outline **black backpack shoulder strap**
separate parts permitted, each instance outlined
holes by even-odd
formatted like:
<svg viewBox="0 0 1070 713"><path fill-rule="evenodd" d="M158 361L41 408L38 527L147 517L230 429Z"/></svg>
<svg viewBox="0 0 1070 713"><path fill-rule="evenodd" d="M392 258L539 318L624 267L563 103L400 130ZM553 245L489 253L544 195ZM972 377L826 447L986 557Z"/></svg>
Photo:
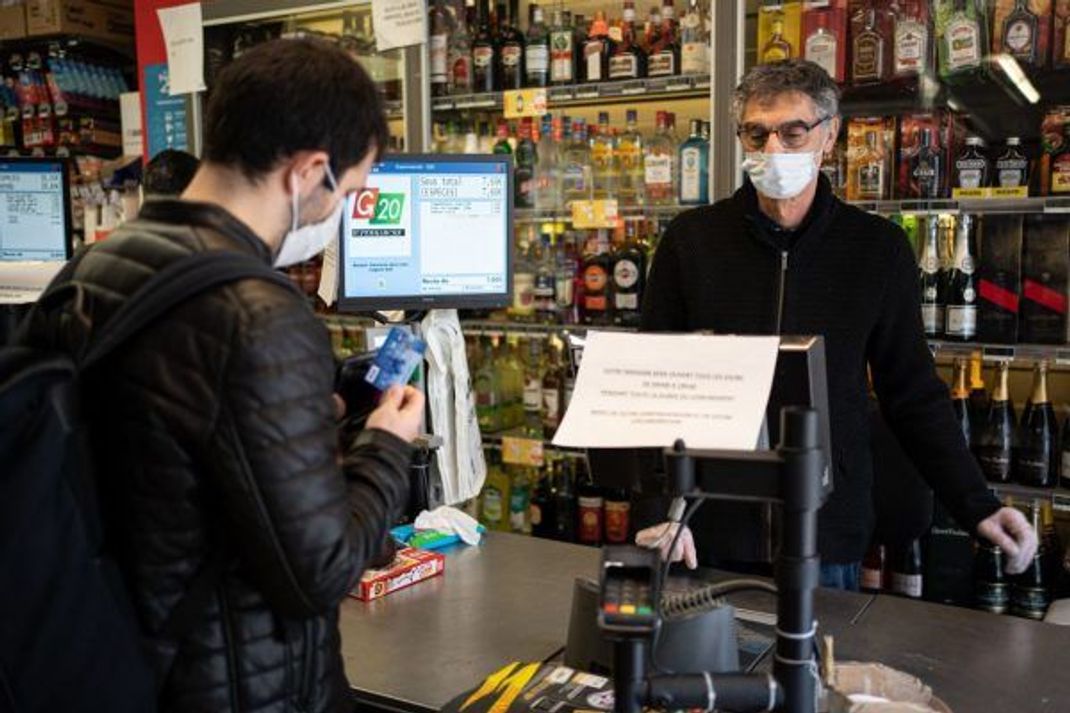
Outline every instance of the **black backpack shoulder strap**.
<svg viewBox="0 0 1070 713"><path fill-rule="evenodd" d="M195 253L172 262L151 277L131 295L93 338L86 353L80 361L80 369L88 368L157 319L175 307L209 288L248 278L260 279L274 283L291 290L295 289L290 279L252 257L228 251L208 251Z"/></svg>

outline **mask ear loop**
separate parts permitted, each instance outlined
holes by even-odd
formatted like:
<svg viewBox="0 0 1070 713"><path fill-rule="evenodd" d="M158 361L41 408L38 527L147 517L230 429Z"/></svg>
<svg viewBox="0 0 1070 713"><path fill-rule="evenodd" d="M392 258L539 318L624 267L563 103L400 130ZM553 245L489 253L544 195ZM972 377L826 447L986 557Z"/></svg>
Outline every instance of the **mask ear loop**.
<svg viewBox="0 0 1070 713"><path fill-rule="evenodd" d="M298 189L295 175L291 172L290 176L291 198L291 228L290 232L294 232L298 229L299 215L299 202Z"/></svg>

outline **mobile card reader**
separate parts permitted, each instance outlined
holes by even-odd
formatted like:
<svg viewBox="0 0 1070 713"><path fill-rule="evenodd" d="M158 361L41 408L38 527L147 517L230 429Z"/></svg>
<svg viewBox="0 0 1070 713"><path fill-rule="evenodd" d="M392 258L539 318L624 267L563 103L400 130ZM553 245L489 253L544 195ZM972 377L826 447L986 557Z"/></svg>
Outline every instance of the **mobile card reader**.
<svg viewBox="0 0 1070 713"><path fill-rule="evenodd" d="M628 636L652 634L658 626L657 602L660 596L658 571L659 563L659 551L623 545L603 547L598 620L601 629L607 633Z"/></svg>

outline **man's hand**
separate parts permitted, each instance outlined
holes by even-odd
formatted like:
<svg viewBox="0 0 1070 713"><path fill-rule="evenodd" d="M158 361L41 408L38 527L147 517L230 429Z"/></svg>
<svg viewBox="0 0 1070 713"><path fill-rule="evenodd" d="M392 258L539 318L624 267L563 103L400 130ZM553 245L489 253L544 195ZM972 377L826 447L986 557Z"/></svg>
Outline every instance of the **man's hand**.
<svg viewBox="0 0 1070 713"><path fill-rule="evenodd" d="M420 391L410 386L394 386L384 393L378 406L367 419L366 427L384 430L408 442L412 442L418 436L424 409L424 396Z"/></svg>
<svg viewBox="0 0 1070 713"><path fill-rule="evenodd" d="M669 559L669 551L680 525L675 522L667 522L642 530L636 534L636 544L642 547L659 550L663 561ZM673 551L671 561L676 562L684 560L689 569L697 569L697 554L692 534L689 528L684 527Z"/></svg>
<svg viewBox="0 0 1070 713"><path fill-rule="evenodd" d="M1005 555L1005 570L1011 575L1021 574L1033 560L1038 544L1037 534L1021 512L1015 508L1004 507L977 525L977 533L1002 549Z"/></svg>

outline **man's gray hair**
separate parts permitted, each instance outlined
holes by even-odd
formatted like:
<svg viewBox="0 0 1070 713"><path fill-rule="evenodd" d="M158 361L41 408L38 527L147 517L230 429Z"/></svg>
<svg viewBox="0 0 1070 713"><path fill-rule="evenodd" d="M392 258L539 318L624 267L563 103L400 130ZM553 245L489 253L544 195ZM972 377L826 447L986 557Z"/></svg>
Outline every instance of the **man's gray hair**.
<svg viewBox="0 0 1070 713"><path fill-rule="evenodd" d="M772 63L755 66L745 75L734 92L732 103L734 116L737 124L741 123L746 104L753 99L763 102L772 101L776 96L790 92L799 92L811 98L816 106L819 117L838 115L840 91L837 85L823 68L813 62L800 59L789 59Z"/></svg>

